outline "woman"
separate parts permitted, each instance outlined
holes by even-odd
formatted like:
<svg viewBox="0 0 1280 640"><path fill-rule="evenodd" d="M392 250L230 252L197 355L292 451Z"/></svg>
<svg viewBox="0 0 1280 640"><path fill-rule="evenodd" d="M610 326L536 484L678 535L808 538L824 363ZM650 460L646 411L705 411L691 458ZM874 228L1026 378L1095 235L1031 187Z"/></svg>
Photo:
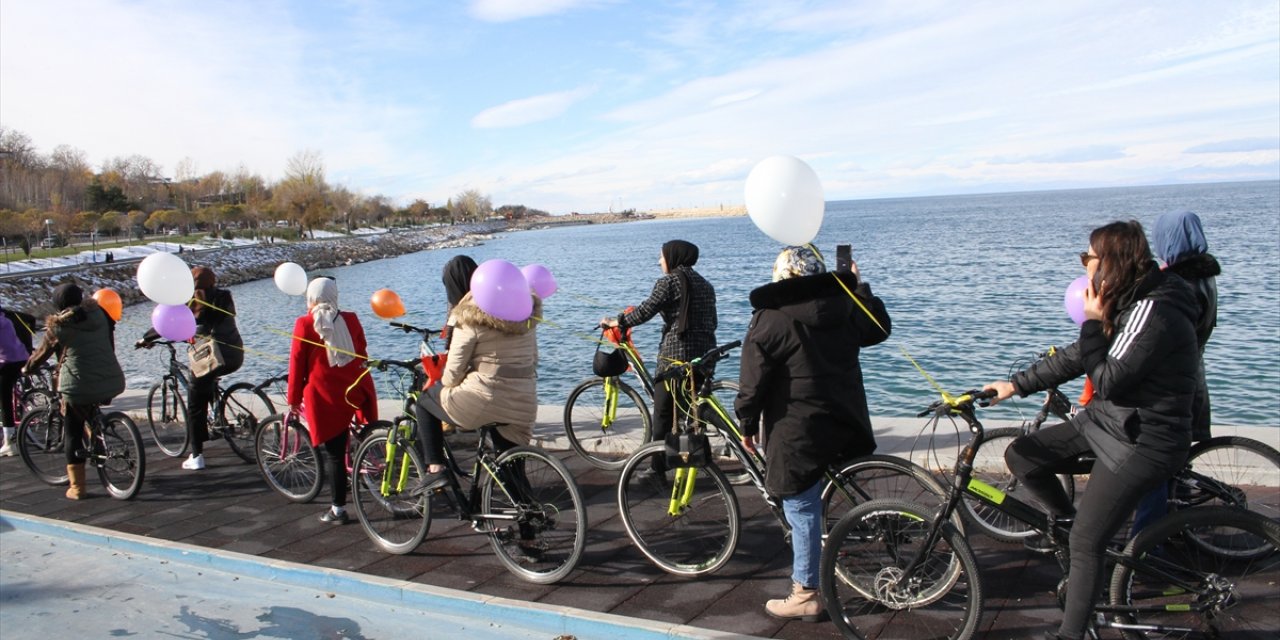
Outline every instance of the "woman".
<svg viewBox="0 0 1280 640"><path fill-rule="evenodd" d="M447 360L439 383L420 395L415 410L428 468L420 489L430 490L445 486L449 481L442 451L442 420L462 430L474 430L491 423L501 424L492 435L498 452L530 442L537 411L537 374L538 352L536 334L537 318L541 317L541 301L533 294L532 319L518 322L502 320L483 311L468 291L449 314L453 323Z"/></svg>
<svg viewBox="0 0 1280 640"><path fill-rule="evenodd" d="M288 376L287 401L293 413L301 412L309 428L313 445L323 446L327 453L333 505L319 518L323 522L340 525L350 522L345 507L348 488L346 465L349 426L355 416L363 425L377 420L377 399L373 381L366 366L367 346L362 327L355 313L338 310L338 287L333 279L321 277L311 281L306 290L307 312L295 320Z"/></svg>
<svg viewBox="0 0 1280 640"><path fill-rule="evenodd" d="M65 453L70 484L65 496L77 501L86 495L85 482L86 444L84 440L87 419L99 405L109 402L125 390L125 379L114 352L114 322L92 297L85 298L79 286L68 283L54 288L53 302L57 312L47 317L45 339L28 361L27 370L37 368L52 354L57 353L59 359L58 392L62 397Z"/></svg>
<svg viewBox="0 0 1280 640"><path fill-rule="evenodd" d="M793 565L791 594L785 599L769 600L764 607L769 615L783 619L820 620L824 609L817 591L822 532L820 495L823 475L829 464L872 453L876 447L859 362L860 348L884 342L892 326L884 304L859 277L856 264L851 265L851 273L828 274L818 255L809 247L786 247L774 262L773 283L751 291L753 316L742 350L740 388L735 407L747 448L756 449L762 421L767 445L766 487L771 495L781 498L786 519L792 530ZM863 303L861 308L850 297L846 287Z"/></svg>
<svg viewBox="0 0 1280 640"><path fill-rule="evenodd" d="M649 297L632 311L623 313L617 319L605 318L600 322L603 327L616 327L621 331L641 325L660 313L664 322L658 355L657 372L661 373L675 362L686 362L705 353L716 346L717 312L715 290L693 267L700 256L697 245L681 240L673 240L663 244L660 253L659 265L664 275L657 280ZM671 432L675 416L672 389L662 384L654 391L653 424L654 440L663 440ZM653 473L665 472L665 458L654 455Z"/></svg>
<svg viewBox="0 0 1280 640"><path fill-rule="evenodd" d="M441 336L445 341L446 352L452 336L452 329L456 323L452 312L466 294L470 292L470 279L478 267L477 263L470 256L460 255L452 258L444 265L442 273L442 281L445 289L447 302L447 318L445 328Z"/></svg>
<svg viewBox="0 0 1280 640"><path fill-rule="evenodd" d="M3 425L3 445L0 449L0 456L13 456L17 454L14 390L21 376L23 368L32 350L32 333L30 328L34 323L34 319L26 314L6 309L0 306L0 415Z"/></svg>
<svg viewBox="0 0 1280 640"><path fill-rule="evenodd" d="M1185 462L1191 439L1191 405L1197 382L1198 352L1194 325L1199 306L1185 281L1156 267L1141 225L1135 221L1110 223L1091 232L1089 249L1080 256L1090 282L1085 294L1085 317L1077 341L1052 358L1044 359L1006 381L993 382L985 387L998 393L992 404L1016 394L1024 397L1087 374L1094 385L1094 397L1073 419L1017 439L1005 453L1009 468L1057 519L1070 525L1070 577L1062 623L1053 638L1082 639L1095 604L1101 593L1104 552L1107 544L1144 495L1173 476ZM1055 475L1070 470L1079 455L1090 452L1096 455L1088 487L1076 508Z"/></svg>

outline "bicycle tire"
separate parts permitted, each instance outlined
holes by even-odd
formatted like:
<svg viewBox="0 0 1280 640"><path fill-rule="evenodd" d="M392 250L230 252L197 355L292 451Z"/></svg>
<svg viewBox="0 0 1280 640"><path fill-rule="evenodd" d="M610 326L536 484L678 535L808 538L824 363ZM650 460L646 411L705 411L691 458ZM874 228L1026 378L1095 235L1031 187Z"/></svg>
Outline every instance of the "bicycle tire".
<svg viewBox="0 0 1280 640"><path fill-rule="evenodd" d="M1218 637L1238 639L1275 638L1280 625L1280 552L1280 524L1248 511L1228 507L1210 506L1176 510L1144 530L1125 547L1126 561L1122 561L1114 568L1110 588L1110 603L1115 607L1141 609L1116 613L1117 622L1191 629L1174 635L1152 631L1121 629L1123 636L1131 640L1168 637ZM1228 545L1230 539L1265 539L1271 547L1271 552L1248 559L1214 553L1195 541L1211 535L1219 538L1218 546Z"/></svg>
<svg viewBox="0 0 1280 640"><path fill-rule="evenodd" d="M1016 476L1009 470L1004 458L1005 452L1012 442L1025 434L1019 427L1006 427L987 430L982 443L975 453L972 477L996 488L1008 495L1026 502L1027 491ZM1036 534L1034 529L993 506L965 493L960 504L960 511L969 526L995 540L1010 543L1022 541Z"/></svg>
<svg viewBox="0 0 1280 640"><path fill-rule="evenodd" d="M593 378L580 383L570 394L564 409L564 426L571 448L594 467L607 470L619 470L632 453L650 440L652 436L650 409L640 394L620 379L611 378L618 385L617 406L613 421L605 426L605 413L606 395L604 378Z"/></svg>
<svg viewBox="0 0 1280 640"><path fill-rule="evenodd" d="M273 404L267 395L249 383L241 382L227 387L220 396L215 416L230 449L244 461L251 464L256 463L255 442L258 422L276 412Z"/></svg>
<svg viewBox="0 0 1280 640"><path fill-rule="evenodd" d="M325 478L325 471L318 448L312 445L309 432L296 418L285 425L283 414L275 414L268 417L261 423L255 436L255 446L257 466L264 479L273 490L292 502L303 503L309 502L319 494Z"/></svg>
<svg viewBox="0 0 1280 640"><path fill-rule="evenodd" d="M352 467L352 489L354 509L363 530L379 549L397 555L407 554L419 546L428 534L431 523L430 494L410 495L425 474L425 467L415 447L401 442L389 463L387 456L391 429L379 426L364 438L353 458Z"/></svg>
<svg viewBox="0 0 1280 640"><path fill-rule="evenodd" d="M164 455L171 457L179 457L185 454L189 446L188 419L185 399L182 394L181 386L175 378L166 376L161 382L153 385L148 394L147 407L147 414L150 431L157 446Z"/></svg>
<svg viewBox="0 0 1280 640"><path fill-rule="evenodd" d="M1173 500L1176 505L1220 505L1252 511L1273 522L1280 522L1280 452L1266 444L1250 438L1234 436L1221 436L1195 443L1189 453L1187 463L1188 472L1181 474L1175 479ZM1261 541L1252 548L1242 545L1231 548L1215 548L1210 538L1201 542L1214 553L1247 555L1268 551ZM1202 482L1205 476L1217 482Z"/></svg>
<svg viewBox="0 0 1280 640"><path fill-rule="evenodd" d="M38 480L52 486L66 485L69 481L66 469L67 463L63 442L64 434L61 414L50 407L32 411L26 414L19 424L16 434L19 453L25 465Z"/></svg>
<svg viewBox="0 0 1280 640"><path fill-rule="evenodd" d="M736 550L741 526L738 503L732 487L716 466L698 467L691 493L692 498L689 506L674 516L669 511L678 470L672 469L659 476L648 473L656 456L665 456L665 443L655 442L641 448L626 461L619 478L617 496L619 512L628 535L636 547L659 568L674 575L695 576L712 573L724 566Z"/></svg>
<svg viewBox="0 0 1280 640"><path fill-rule="evenodd" d="M587 525L587 512L579 489L571 474L561 461L536 447L518 446L503 452L496 460L497 474L482 473L480 484L481 505L485 513L499 518L487 521L489 541L499 560L510 572L523 580L538 584L552 584L564 579L575 569L584 551ZM515 524L505 525L507 516L515 519Z"/></svg>
<svg viewBox="0 0 1280 640"><path fill-rule="evenodd" d="M917 556L931 524L932 508L899 500L874 500L856 506L837 522L824 545L820 567L820 589L827 614L846 638L929 638L968 639L976 633L984 607L979 566L964 536L950 521L944 522L938 540L919 570L910 580L902 581L905 566Z"/></svg>
<svg viewBox="0 0 1280 640"><path fill-rule="evenodd" d="M120 500L130 500L139 493L145 476L145 456L144 443L137 427L128 416L120 411L98 416L98 432L93 439L93 460L97 467L100 480L110 496Z"/></svg>
<svg viewBox="0 0 1280 640"><path fill-rule="evenodd" d="M706 434L718 467L732 485L744 485L751 482L751 477L726 441L731 438L740 440L740 432L734 419L733 404L739 389L738 382L727 380L715 380L711 386L711 392L731 422L728 426L722 423L721 419L714 410L708 410L700 416L708 426Z"/></svg>
<svg viewBox="0 0 1280 640"><path fill-rule="evenodd" d="M48 408L57 404L57 397L55 392L45 389L31 389L21 394L18 406L22 411L23 415L40 408Z"/></svg>
<svg viewBox="0 0 1280 640"><path fill-rule="evenodd" d="M946 488L922 466L905 459L888 455L875 454L857 458L842 465L834 476L825 479L821 497L824 533L829 532L836 522L855 506L876 499L897 499L936 509L944 503L947 497ZM963 530L961 518L957 515L951 520L958 529Z"/></svg>

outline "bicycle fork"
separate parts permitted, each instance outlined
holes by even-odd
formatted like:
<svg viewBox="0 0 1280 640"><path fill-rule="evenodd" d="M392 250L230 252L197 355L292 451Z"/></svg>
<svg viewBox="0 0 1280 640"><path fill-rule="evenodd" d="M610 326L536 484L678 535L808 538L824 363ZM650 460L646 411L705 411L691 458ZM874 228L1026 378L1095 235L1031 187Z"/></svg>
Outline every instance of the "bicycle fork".
<svg viewBox="0 0 1280 640"><path fill-rule="evenodd" d="M694 492L697 467L676 467L675 472L675 477L668 509L668 514L673 517L679 517L689 506Z"/></svg>

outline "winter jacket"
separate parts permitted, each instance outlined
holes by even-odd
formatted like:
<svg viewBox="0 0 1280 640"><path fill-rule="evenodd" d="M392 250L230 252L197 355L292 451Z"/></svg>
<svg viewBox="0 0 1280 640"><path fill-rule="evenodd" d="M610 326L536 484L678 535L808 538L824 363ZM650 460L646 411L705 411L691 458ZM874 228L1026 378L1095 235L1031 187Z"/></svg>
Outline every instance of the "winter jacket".
<svg viewBox="0 0 1280 640"><path fill-rule="evenodd" d="M1 312L12 324L16 336L29 355L34 351L33 343L34 333L36 326L35 318L29 314L10 309L5 309Z"/></svg>
<svg viewBox="0 0 1280 640"><path fill-rule="evenodd" d="M538 349L536 335L536 320L513 322L498 319L482 311L469 292L452 311L457 324L453 330L446 364L441 379L440 404L454 425L462 429L472 430L491 423L503 423L498 431L506 440L524 445L531 440L538 407L537 396ZM541 301L534 295L533 318L541 318Z"/></svg>
<svg viewBox="0 0 1280 640"><path fill-rule="evenodd" d="M826 273L778 281L754 290L750 296L754 312L742 349L740 388L734 407L744 435L756 435L764 425L767 458L766 487L773 496L785 497L804 491L820 479L829 464L874 452L875 444L859 360L860 349L886 340L892 327L885 306L854 273ZM852 300L840 282L857 296L876 321Z"/></svg>
<svg viewBox="0 0 1280 640"><path fill-rule="evenodd" d="M660 313L664 323L660 342L657 371L663 371L674 362L688 362L717 346L715 331L718 323L715 291L711 284L691 267L678 267L688 278L690 293L689 316L685 332L680 334L672 329L678 323L681 306L679 279L675 272L664 274L655 284L650 296L631 312L622 314L617 318L621 330L641 325Z"/></svg>
<svg viewBox="0 0 1280 640"><path fill-rule="evenodd" d="M313 326L314 318L309 314L303 314L295 320L288 375L287 401L290 406L302 404L305 418L311 434L313 444L317 446L339 435L347 429L358 410L362 422L366 424L378 419L377 398L373 380L363 357L353 359L344 366L334 367L329 364L323 341ZM367 357L367 347L362 327L355 313L342 311L338 317L347 323L355 353Z"/></svg>
<svg viewBox="0 0 1280 640"><path fill-rule="evenodd" d="M1170 273L1152 269L1128 298L1117 304L1114 336L1105 336L1101 321L1089 320L1082 324L1078 341L1010 378L1018 394L1023 397L1087 374L1094 385L1094 397L1074 419L1099 459L1114 471L1132 454L1164 458L1185 454L1191 442L1191 411L1200 359L1194 325L1199 309L1188 283Z"/></svg>
<svg viewBox="0 0 1280 640"><path fill-rule="evenodd" d="M1179 275L1190 285L1199 304L1199 312L1195 324L1197 340L1201 357L1197 388L1193 402L1192 418L1193 434L1193 441L1201 441L1211 437L1211 406L1203 364L1203 351L1216 325L1218 301L1216 281L1216 276L1221 274L1221 268L1217 260L1210 254L1203 253L1188 257L1166 268L1166 271Z"/></svg>
<svg viewBox="0 0 1280 640"><path fill-rule="evenodd" d="M40 364L54 352L59 353L58 391L71 405L105 404L125 390L125 378L115 355L113 322L93 297L86 297L79 305L47 317L44 341L29 360L29 367Z"/></svg>
<svg viewBox="0 0 1280 640"><path fill-rule="evenodd" d="M218 344L225 363L217 372L218 376L228 375L239 369L244 360L243 341L236 324L236 308L231 292L220 288L212 288L205 291L206 300L211 306L195 304L196 325L196 335L210 335Z"/></svg>

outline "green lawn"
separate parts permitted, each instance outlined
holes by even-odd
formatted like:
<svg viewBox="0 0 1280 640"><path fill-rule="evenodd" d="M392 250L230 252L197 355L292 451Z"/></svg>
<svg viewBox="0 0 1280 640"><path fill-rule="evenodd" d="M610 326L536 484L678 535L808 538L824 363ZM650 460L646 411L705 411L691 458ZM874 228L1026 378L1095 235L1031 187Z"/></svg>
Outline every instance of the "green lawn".
<svg viewBox="0 0 1280 640"><path fill-rule="evenodd" d="M33 246L30 257L25 254L15 245L9 245L0 256L0 264L32 258L50 258L74 255L95 249L93 245L81 245L58 247L47 249ZM145 244L160 241L178 244L193 245L208 236L204 233L181 236L148 236L145 240L127 239L106 242L100 241L96 243L96 248L99 253L98 261L106 260L103 252L110 249Z"/></svg>

